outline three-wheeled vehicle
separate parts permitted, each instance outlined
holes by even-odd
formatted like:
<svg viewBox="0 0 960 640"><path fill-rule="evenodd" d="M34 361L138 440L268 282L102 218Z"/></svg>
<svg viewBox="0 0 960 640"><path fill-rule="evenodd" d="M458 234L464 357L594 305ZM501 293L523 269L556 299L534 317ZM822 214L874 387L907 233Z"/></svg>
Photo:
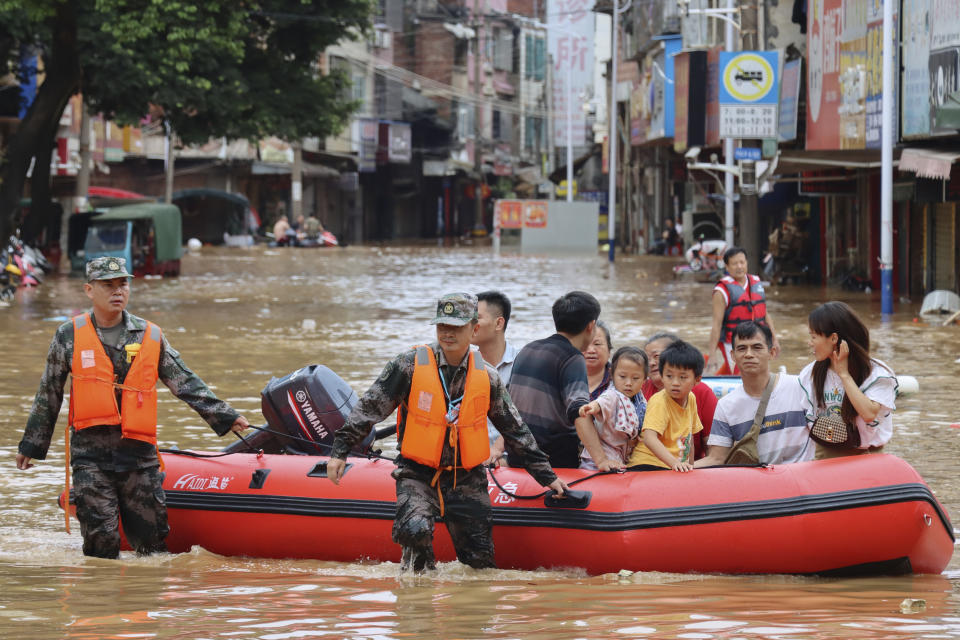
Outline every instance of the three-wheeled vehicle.
<svg viewBox="0 0 960 640"><path fill-rule="evenodd" d="M109 256L124 257L132 267L134 276L153 275L177 276L180 272L180 259L183 254L181 239L181 211L176 205L150 202L143 202L108 209L104 211L70 215L70 250L71 270L82 272L86 261L96 257Z"/></svg>

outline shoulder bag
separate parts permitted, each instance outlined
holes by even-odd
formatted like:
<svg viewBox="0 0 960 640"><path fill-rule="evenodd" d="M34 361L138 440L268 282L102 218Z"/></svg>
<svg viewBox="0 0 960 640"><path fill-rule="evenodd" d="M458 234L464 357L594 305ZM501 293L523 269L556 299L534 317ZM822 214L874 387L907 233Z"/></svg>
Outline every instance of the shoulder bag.
<svg viewBox="0 0 960 640"><path fill-rule="evenodd" d="M772 374L764 390L750 430L742 439L736 442L728 453L724 465L755 465L760 463L757 447L758 436L763 424L765 413L772 391L778 382L779 374Z"/></svg>

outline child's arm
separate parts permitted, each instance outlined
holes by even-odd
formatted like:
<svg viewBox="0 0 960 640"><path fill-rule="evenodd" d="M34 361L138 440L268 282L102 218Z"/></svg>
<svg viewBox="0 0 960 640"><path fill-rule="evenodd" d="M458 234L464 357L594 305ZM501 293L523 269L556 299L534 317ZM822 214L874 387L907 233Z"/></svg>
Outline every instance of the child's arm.
<svg viewBox="0 0 960 640"><path fill-rule="evenodd" d="M680 460L673 456L663 443L660 440L660 434L651 429L643 429L641 432L641 439L650 451L673 470L683 472L691 471L693 468L691 464L684 460Z"/></svg>
<svg viewBox="0 0 960 640"><path fill-rule="evenodd" d="M599 402L596 400L594 400L580 407L579 414L581 418L588 415L593 416L598 416L602 417L602 411Z"/></svg>

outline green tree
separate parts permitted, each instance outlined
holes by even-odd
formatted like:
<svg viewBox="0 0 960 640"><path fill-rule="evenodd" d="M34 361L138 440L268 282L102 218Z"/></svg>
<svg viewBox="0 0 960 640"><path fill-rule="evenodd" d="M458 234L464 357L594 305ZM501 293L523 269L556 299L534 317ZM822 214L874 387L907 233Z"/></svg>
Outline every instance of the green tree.
<svg viewBox="0 0 960 640"><path fill-rule="evenodd" d="M342 128L356 105L341 99L348 81L341 74L321 75L317 64L325 48L343 38L365 33L372 15L371 0L207 0L203 2L163 0L0 0L0 48L10 68L23 78L27 70L21 67L21 53L26 46L42 53L46 75L31 106L8 144L0 165L0 239L12 231L14 209L22 193L31 159L39 170L45 152L47 168L59 118L70 96L81 91L90 109L122 124L136 124L149 112L165 120L185 143L198 142L214 137L257 139L273 135L289 140L334 134ZM49 201L48 179L34 172L31 185L35 203L30 215L43 215L43 203Z"/></svg>

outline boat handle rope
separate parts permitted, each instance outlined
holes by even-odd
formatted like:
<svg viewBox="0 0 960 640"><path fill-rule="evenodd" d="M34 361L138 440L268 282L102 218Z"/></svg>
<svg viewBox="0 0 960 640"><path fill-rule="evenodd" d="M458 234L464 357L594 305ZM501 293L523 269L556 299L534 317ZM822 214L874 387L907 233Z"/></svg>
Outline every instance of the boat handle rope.
<svg viewBox="0 0 960 640"><path fill-rule="evenodd" d="M302 442L315 446L324 448L328 451L332 450L332 445L315 441L283 432L250 424L249 428ZM160 449L160 452L199 458L217 458L235 454L241 452L225 452L217 454L205 454L186 450L174 449ZM394 458L383 455L377 450L355 455L360 457L381 459L394 462ZM248 447L251 451L259 456L263 455L262 449L255 448L250 442L239 433L234 432Z"/></svg>
<svg viewBox="0 0 960 640"><path fill-rule="evenodd" d="M540 493L528 495L521 495L513 493L502 486L497 479L493 472L497 467L493 465L486 466L488 475L503 494L516 499L525 500L529 500L538 499L556 493L551 489L546 489ZM572 486L599 476L623 473L623 470L612 470L608 471L599 471L567 483L568 488Z"/></svg>

